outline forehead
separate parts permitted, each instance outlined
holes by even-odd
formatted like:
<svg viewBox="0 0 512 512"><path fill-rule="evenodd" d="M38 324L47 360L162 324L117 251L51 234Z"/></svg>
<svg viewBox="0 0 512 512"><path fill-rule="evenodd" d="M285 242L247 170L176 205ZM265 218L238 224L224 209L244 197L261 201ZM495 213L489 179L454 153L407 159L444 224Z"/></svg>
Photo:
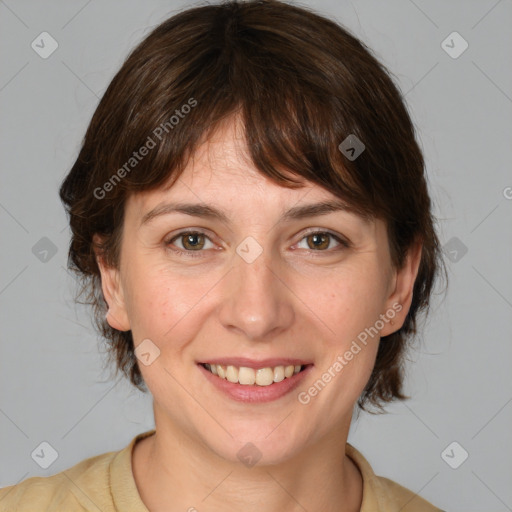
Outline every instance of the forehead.
<svg viewBox="0 0 512 512"><path fill-rule="evenodd" d="M216 204L228 209L238 203L258 205L258 209L273 204L292 205L306 198L310 201L340 200L326 189L289 172L294 180L301 183L301 187L291 188L280 185L261 173L252 162L242 126L238 117L233 117L219 125L207 140L202 141L192 155L179 179L171 186L164 185L158 189L133 194L128 198L127 207L141 215L164 201L178 199L190 202Z"/></svg>

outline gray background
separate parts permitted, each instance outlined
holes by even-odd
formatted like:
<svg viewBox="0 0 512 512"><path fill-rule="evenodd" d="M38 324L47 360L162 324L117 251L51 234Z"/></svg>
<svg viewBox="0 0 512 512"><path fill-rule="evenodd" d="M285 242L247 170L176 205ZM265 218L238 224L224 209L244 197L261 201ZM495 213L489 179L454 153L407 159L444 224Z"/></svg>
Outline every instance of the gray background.
<svg viewBox="0 0 512 512"><path fill-rule="evenodd" d="M511 159L512 93L512 1L316 1L303 2L344 24L363 40L394 73L407 99L425 155L441 240L447 247L450 287L444 302L438 297L410 365L406 391L414 398L388 407L389 415L362 415L353 424L349 439L368 459L376 472L401 483L447 511L512 511L512 444L510 434L512 415L512 381L510 374L512 350L512 187ZM0 348L0 486L16 483L30 476L54 474L92 455L123 448L137 433L153 428L150 400L122 380L111 379L103 364L87 308L73 305L74 280L65 267L70 232L57 192L60 183L72 164L96 104L130 49L163 19L191 3L168 1L24 1L0 0L0 82L2 186L0 190L0 225L2 238L0 288L1 341ZM42 31L48 31L60 46L48 59L42 59L30 46ZM58 459L45 471L30 456L43 440L48 442L58 451ZM440 455L454 440L470 454L467 460L455 470ZM450 57L440 44L455 30L470 44L458 58ZM43 256L37 249L43 236L52 241L57 252ZM461 447L449 453L453 462L461 459Z"/></svg>

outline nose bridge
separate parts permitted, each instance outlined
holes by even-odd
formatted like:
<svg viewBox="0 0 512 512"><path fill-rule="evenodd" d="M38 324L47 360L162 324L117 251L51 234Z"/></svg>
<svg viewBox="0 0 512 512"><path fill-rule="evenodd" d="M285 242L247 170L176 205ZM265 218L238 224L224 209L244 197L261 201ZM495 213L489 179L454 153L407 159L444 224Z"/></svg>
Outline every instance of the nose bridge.
<svg viewBox="0 0 512 512"><path fill-rule="evenodd" d="M293 320L293 311L289 296L284 285L278 277L278 271L272 261L270 255L263 251L254 259L245 257L254 247L249 247L249 251L243 252L244 247L243 242L238 251L241 256L236 255L233 270L228 274L220 314L220 320L226 328L239 330L246 338L254 340L263 339L270 333L275 334L280 330L286 329Z"/></svg>

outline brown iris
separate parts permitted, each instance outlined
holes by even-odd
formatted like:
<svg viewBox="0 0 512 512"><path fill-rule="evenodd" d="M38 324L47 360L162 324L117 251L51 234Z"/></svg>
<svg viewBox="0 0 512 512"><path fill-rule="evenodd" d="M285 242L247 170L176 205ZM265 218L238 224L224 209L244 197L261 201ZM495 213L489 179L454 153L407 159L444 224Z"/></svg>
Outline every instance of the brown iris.
<svg viewBox="0 0 512 512"><path fill-rule="evenodd" d="M204 239L205 235L201 233L190 233L182 236L181 237L183 241L183 247L188 250L188 249L193 250L199 250L203 248L204 244ZM202 240L202 243L197 241L198 239ZM187 244L192 244L188 247Z"/></svg>
<svg viewBox="0 0 512 512"><path fill-rule="evenodd" d="M328 248L329 244L330 235L326 233L316 233L306 237L308 241L308 246L312 249L321 249ZM310 242L312 238L314 240L312 245ZM319 243L318 242L323 240L323 242Z"/></svg>

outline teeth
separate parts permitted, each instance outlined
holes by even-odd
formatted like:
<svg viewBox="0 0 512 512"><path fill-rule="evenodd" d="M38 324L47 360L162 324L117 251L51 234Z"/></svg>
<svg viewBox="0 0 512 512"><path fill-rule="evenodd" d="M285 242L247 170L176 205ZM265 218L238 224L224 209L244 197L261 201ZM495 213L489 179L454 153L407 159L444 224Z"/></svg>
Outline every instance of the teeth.
<svg viewBox="0 0 512 512"><path fill-rule="evenodd" d="M276 366L274 369L274 376L273 378L274 382L281 382L285 377L284 366Z"/></svg>
<svg viewBox="0 0 512 512"><path fill-rule="evenodd" d="M284 368L284 373L285 377L289 378L290 377L293 375L295 367L293 365L289 365Z"/></svg>
<svg viewBox="0 0 512 512"><path fill-rule="evenodd" d="M233 366L227 366L226 373L226 378L229 382L236 383L238 382L239 374L239 372L237 368Z"/></svg>
<svg viewBox="0 0 512 512"><path fill-rule="evenodd" d="M251 385L268 386L275 382L280 382L286 378L289 378L300 372L302 365L288 365L286 366L280 365L273 368L269 367L255 369L247 367L236 367L231 365L227 366L212 364L204 364L205 368L215 375L230 382L245 385Z"/></svg>
<svg viewBox="0 0 512 512"><path fill-rule="evenodd" d="M268 367L260 369L259 368L256 372L256 376L255 380L257 385L263 386L267 386L273 383L273 369Z"/></svg>
<svg viewBox="0 0 512 512"><path fill-rule="evenodd" d="M246 367L240 367L239 372L239 383L245 385L252 385L256 382L256 377L254 369Z"/></svg>
<svg viewBox="0 0 512 512"><path fill-rule="evenodd" d="M217 375L221 378L225 379L226 377L226 367L221 365L215 365L217 368Z"/></svg>

